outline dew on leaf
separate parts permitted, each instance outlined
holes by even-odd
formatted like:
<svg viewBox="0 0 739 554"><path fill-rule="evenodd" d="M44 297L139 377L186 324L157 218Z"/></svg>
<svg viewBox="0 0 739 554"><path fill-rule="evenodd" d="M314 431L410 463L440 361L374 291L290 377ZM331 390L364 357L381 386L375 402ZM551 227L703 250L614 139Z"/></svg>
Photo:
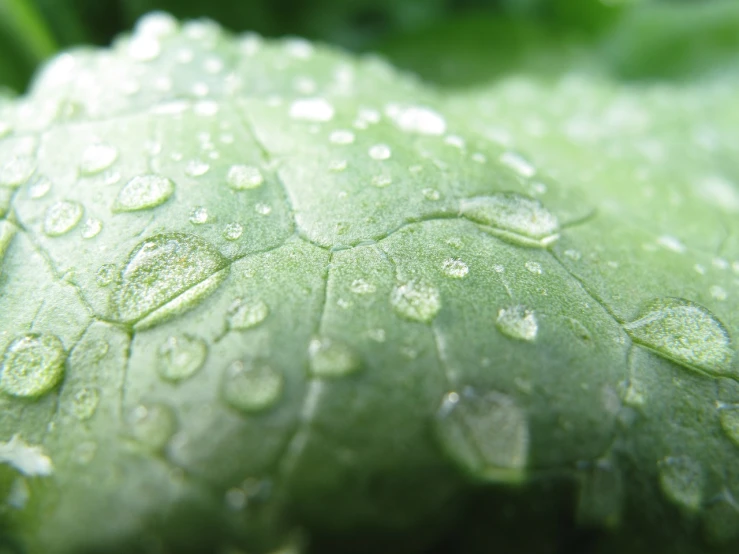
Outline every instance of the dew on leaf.
<svg viewBox="0 0 739 554"><path fill-rule="evenodd" d="M419 279L414 279L399 285L394 288L391 294L390 301L393 308L400 316L410 320L427 323L434 319L441 308L441 299L439 290L431 284Z"/></svg>
<svg viewBox="0 0 739 554"><path fill-rule="evenodd" d="M713 298L719 301L723 301L727 299L728 295L727 291L723 287L716 285L710 287L709 292Z"/></svg>
<svg viewBox="0 0 739 554"><path fill-rule="evenodd" d="M635 342L676 363L680 364L689 369L718 376L729 376L734 374L731 364L734 353L731 346L731 340L725 327L709 310L695 303L679 298L664 297L655 299L646 304L640 312L638 319L624 325L625 330Z"/></svg>
<svg viewBox="0 0 739 554"><path fill-rule="evenodd" d="M94 414L98 406L100 399L100 394L98 389L93 387L82 387L73 394L71 401L71 411L74 416L81 421L89 420Z"/></svg>
<svg viewBox="0 0 739 554"><path fill-rule="evenodd" d="M24 156L14 156L0 166L0 187L16 188L27 182L36 170L36 163L33 158Z"/></svg>
<svg viewBox="0 0 739 554"><path fill-rule="evenodd" d="M198 177L204 175L208 172L210 168L209 164L200 160L190 160L186 163L184 171L187 176L194 177Z"/></svg>
<svg viewBox="0 0 739 554"><path fill-rule="evenodd" d="M440 194L438 190L431 188L425 188L421 191L423 195L427 200L436 201L440 199Z"/></svg>
<svg viewBox="0 0 739 554"><path fill-rule="evenodd" d="M378 144L371 147L368 152L370 157L375 160L381 161L386 160L390 158L392 153L390 147L384 144Z"/></svg>
<svg viewBox="0 0 739 554"><path fill-rule="evenodd" d="M267 204L263 203L257 203L255 206L255 210L258 214L263 215L269 215L272 211L272 207Z"/></svg>
<svg viewBox="0 0 739 554"><path fill-rule="evenodd" d="M402 131L426 135L441 135L445 133L447 126L446 121L442 115L428 107L420 106L412 106L404 108L390 105L387 109L388 114Z"/></svg>
<svg viewBox="0 0 739 554"><path fill-rule="evenodd" d="M294 101L291 105L289 111L289 115L292 119L304 121L317 122L326 122L333 119L335 112L334 107L325 98L307 98Z"/></svg>
<svg viewBox="0 0 739 554"><path fill-rule="evenodd" d="M134 177L126 183L119 193L114 203L113 210L119 212L128 212L149 209L161 205L169 199L175 191L174 183L166 177L159 175L148 174Z"/></svg>
<svg viewBox="0 0 739 554"><path fill-rule="evenodd" d="M83 208L79 203L71 201L60 201L51 205L46 211L43 223L43 230L46 235L50 237L56 237L61 236L69 232L78 224L82 217L84 212Z"/></svg>
<svg viewBox="0 0 739 554"><path fill-rule="evenodd" d="M96 284L100 287L106 287L110 285L115 279L116 275L116 266L113 264L102 264L98 269L96 276Z"/></svg>
<svg viewBox="0 0 739 554"><path fill-rule="evenodd" d="M383 188L389 186L392 182L392 178L388 175L377 175L372 177L371 184L375 187L379 188Z"/></svg>
<svg viewBox="0 0 739 554"><path fill-rule="evenodd" d="M159 347L156 368L158 374L164 381L177 382L187 380L203 367L208 351L207 343L202 339L188 335L169 336Z"/></svg>
<svg viewBox="0 0 739 554"><path fill-rule="evenodd" d="M257 188L263 184L264 178L259 168L247 165L239 164L230 167L226 177L227 183L233 190L247 190Z"/></svg>
<svg viewBox="0 0 739 554"><path fill-rule="evenodd" d="M329 141L334 144L345 145L353 143L355 139L355 135L352 131L344 130L337 130L332 132L329 136Z"/></svg>
<svg viewBox="0 0 739 554"><path fill-rule="evenodd" d="M227 320L229 328L237 330L247 330L255 327L264 321L269 314L269 309L266 303L259 299L250 301L246 301L242 299L238 299L231 304L228 310Z"/></svg>
<svg viewBox="0 0 739 554"><path fill-rule="evenodd" d="M435 418L435 432L443 450L462 470L479 479L490 482L516 483L524 480L529 448L529 430L526 415L510 396L497 392L479 394L468 388L460 393L452 392L445 395Z"/></svg>
<svg viewBox="0 0 739 554"><path fill-rule="evenodd" d="M347 169L348 164L346 160L334 160L329 163L329 170L333 172L341 172Z"/></svg>
<svg viewBox="0 0 739 554"><path fill-rule="evenodd" d="M44 197L50 190L52 186L52 182L46 177L40 176L31 185L28 190L28 194L29 198L36 200Z"/></svg>
<svg viewBox="0 0 739 554"><path fill-rule="evenodd" d="M686 456L664 458L658 462L658 470L660 487L667 498L679 506L695 512L701 507L705 482L703 470L700 464L693 459Z"/></svg>
<svg viewBox="0 0 739 554"><path fill-rule="evenodd" d="M130 412L128 421L132 437L141 444L152 451L160 451L165 448L177 430L178 424L174 411L169 405L159 403L140 405Z"/></svg>
<svg viewBox="0 0 739 554"><path fill-rule="evenodd" d="M238 240L242 236L243 232L243 226L238 223L231 223L226 225L223 232L223 235L226 240L233 241Z"/></svg>
<svg viewBox="0 0 739 554"><path fill-rule="evenodd" d="M80 173L90 175L98 173L110 167L118 159L118 150L113 146L103 143L93 143L86 148L83 152L79 166Z"/></svg>
<svg viewBox="0 0 739 554"><path fill-rule="evenodd" d="M499 309L496 324L499 330L504 334L510 337L528 341L532 341L536 339L538 331L538 324L534 312L521 306L514 306L509 308Z"/></svg>
<svg viewBox="0 0 739 554"><path fill-rule="evenodd" d="M472 221L488 226L490 232L517 245L528 246L545 247L558 239L559 224L557 217L542 205L540 201L515 193L507 192L461 200L460 209L461 215Z"/></svg>
<svg viewBox="0 0 739 554"><path fill-rule="evenodd" d="M193 209L190 215L189 219L190 223L196 225L200 225L205 224L208 220L209 215L207 209L207 208L200 206Z"/></svg>
<svg viewBox="0 0 739 554"><path fill-rule="evenodd" d="M247 360L245 361L237 361L229 365L224 372L221 385L221 394L224 401L235 409L247 413L254 413L266 410L274 406L281 397L284 387L284 379L283 374L260 360Z"/></svg>
<svg viewBox="0 0 739 554"><path fill-rule="evenodd" d="M159 57L161 50L161 45L159 41L156 37L148 35L141 35L137 34L132 37L128 45L128 54L130 58L136 61L145 62L152 61Z"/></svg>
<svg viewBox="0 0 739 554"><path fill-rule="evenodd" d="M536 168L527 160L519 154L511 151L508 151L500 156L500 161L505 165L509 167L525 178L529 178L534 176L536 172Z"/></svg>
<svg viewBox="0 0 739 554"><path fill-rule="evenodd" d="M353 293L362 295L371 294L377 291L375 285L365 280L360 278L353 281L350 285L350 289Z"/></svg>
<svg viewBox="0 0 739 554"><path fill-rule="evenodd" d="M101 232L102 228L102 221L98 219L94 218L88 218L84 223L81 229L80 233L83 239L90 239L95 237Z"/></svg>
<svg viewBox="0 0 739 554"><path fill-rule="evenodd" d="M458 258L448 258L442 264L442 270L445 275L452 278L461 279L467 276L469 272L469 267L465 262Z"/></svg>
<svg viewBox="0 0 739 554"><path fill-rule="evenodd" d="M684 253L686 249L684 245L675 237L668 235L663 235L657 239L657 244L673 252L678 253Z"/></svg>
<svg viewBox="0 0 739 554"><path fill-rule="evenodd" d="M531 273L537 275L543 274L542 273L542 269L541 265L537 262L531 261L527 261L524 265L527 270Z"/></svg>
<svg viewBox="0 0 739 554"><path fill-rule="evenodd" d="M143 241L133 250L121 275L121 281L115 291L114 300L119 319L126 323L134 323L135 328L144 328L190 309L210 294L221 284L228 274L228 263L210 244L195 236L181 233L170 233L157 235Z"/></svg>
<svg viewBox="0 0 739 554"><path fill-rule="evenodd" d="M50 334L28 334L12 341L6 349L0 371L0 389L11 396L33 398L44 395L56 386L63 376L66 353L63 345L59 338Z"/></svg>
<svg viewBox="0 0 739 554"><path fill-rule="evenodd" d="M361 362L359 357L353 349L344 343L334 339L323 337L323 338L311 340L308 348L310 373L313 377L322 378L330 378L346 376L355 372L361 368Z"/></svg>

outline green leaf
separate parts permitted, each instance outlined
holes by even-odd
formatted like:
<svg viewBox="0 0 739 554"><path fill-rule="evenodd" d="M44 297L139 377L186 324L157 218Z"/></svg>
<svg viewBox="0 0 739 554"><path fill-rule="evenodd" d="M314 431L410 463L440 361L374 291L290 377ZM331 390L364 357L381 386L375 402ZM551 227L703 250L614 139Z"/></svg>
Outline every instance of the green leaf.
<svg viewBox="0 0 739 554"><path fill-rule="evenodd" d="M309 551L424 552L735 552L739 543L738 409L739 245L736 82L728 75L690 84L625 84L584 71L541 79L518 74L466 93L441 94L375 57L356 57L302 40L265 41L252 34L233 37L205 19L180 25L167 15L153 14L108 49L81 49L60 55L44 66L27 96L0 101L0 533L13 553Z"/></svg>

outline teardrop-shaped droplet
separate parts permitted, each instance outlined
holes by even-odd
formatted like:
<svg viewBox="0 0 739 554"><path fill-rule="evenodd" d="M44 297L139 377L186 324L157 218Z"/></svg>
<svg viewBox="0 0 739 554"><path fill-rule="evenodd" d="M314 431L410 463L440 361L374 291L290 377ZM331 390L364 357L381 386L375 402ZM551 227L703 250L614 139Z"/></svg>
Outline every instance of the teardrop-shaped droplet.
<svg viewBox="0 0 739 554"><path fill-rule="evenodd" d="M534 312L521 306L514 306L512 307L499 310L496 324L499 330L504 334L512 338L530 341L535 341L538 331L538 324Z"/></svg>
<svg viewBox="0 0 739 554"><path fill-rule="evenodd" d="M133 323L136 328L145 328L190 309L214 291L227 276L229 267L226 260L208 243L198 237L181 233L170 233L155 236L145 240L134 249L121 275L121 280L114 296L118 316L124 323Z"/></svg>
<svg viewBox="0 0 739 554"><path fill-rule="evenodd" d="M161 451L166 446L177 430L179 424L172 408L164 404L155 403L137 406L129 416L129 423L131 434L140 444L153 451Z"/></svg>
<svg viewBox="0 0 739 554"><path fill-rule="evenodd" d="M10 395L20 397L39 397L48 392L58 384L64 372L64 365L66 354L62 342L55 335L47 334L27 334L11 342L5 352L2 366L0 370L0 389Z"/></svg>
<svg viewBox="0 0 739 554"><path fill-rule="evenodd" d="M245 413L255 413L269 409L278 401L282 394L284 386L284 379L281 373L265 363L257 360L236 361L228 366L223 377L221 390L223 399L231 406Z"/></svg>
<svg viewBox="0 0 739 554"><path fill-rule="evenodd" d="M159 356L156 368L161 378L167 381L177 382L185 380L191 377L204 365L208 350L207 345L203 339L186 335L170 336L160 347L158 351Z"/></svg>
<svg viewBox="0 0 739 554"><path fill-rule="evenodd" d="M460 207L460 214L470 220L487 226L490 233L515 244L532 247L545 247L558 239L559 223L557 217L542 205L541 201L512 192L506 192L487 196L483 196L462 200Z"/></svg>
<svg viewBox="0 0 739 554"><path fill-rule="evenodd" d="M175 190L174 184L169 178L159 175L148 174L137 176L126 183L119 193L113 207L114 211L121 212L128 212L149 209L161 205L169 199Z"/></svg>
<svg viewBox="0 0 739 554"><path fill-rule="evenodd" d="M359 370L361 366L361 362L356 352L349 345L337 340L324 337L320 339L314 339L310 342L309 349L310 371L314 377L325 378L342 377L353 373Z"/></svg>
<svg viewBox="0 0 739 554"><path fill-rule="evenodd" d="M528 422L525 414L516 404L514 400L506 395L496 392L480 395L469 389L465 389L462 393L450 392L444 398L435 419L435 430L444 452L465 471L482 480L496 482L520 482L525 476L529 447L529 435Z"/></svg>
<svg viewBox="0 0 739 554"><path fill-rule="evenodd" d="M269 313L269 309L266 303L259 299L251 301L246 301L238 298L230 307L227 318L230 329L245 330L255 327L265 320Z"/></svg>
<svg viewBox="0 0 739 554"><path fill-rule="evenodd" d="M635 342L676 363L693 370L719 376L730 376L736 373L732 366L733 351L728 331L715 315L705 308L695 303L679 298L666 297L655 299L646 304L639 314L639 319L624 325L625 330Z"/></svg>
<svg viewBox="0 0 739 554"><path fill-rule="evenodd" d="M694 511L700 509L703 499L703 492L705 484L705 478L701 465L694 459L684 456L668 457L662 460L658 464L659 480L662 491L668 499L681 507Z"/></svg>
<svg viewBox="0 0 739 554"><path fill-rule="evenodd" d="M47 236L54 237L62 236L72 230L78 224L82 217L84 212L82 207L79 203L70 201L60 201L51 205L46 211L43 224L43 228L44 232Z"/></svg>
<svg viewBox="0 0 739 554"><path fill-rule="evenodd" d="M441 309L441 299L439 290L434 286L422 280L417 279L408 281L395 287L392 292L390 301L395 311L401 316L409 320L428 323L433 320Z"/></svg>

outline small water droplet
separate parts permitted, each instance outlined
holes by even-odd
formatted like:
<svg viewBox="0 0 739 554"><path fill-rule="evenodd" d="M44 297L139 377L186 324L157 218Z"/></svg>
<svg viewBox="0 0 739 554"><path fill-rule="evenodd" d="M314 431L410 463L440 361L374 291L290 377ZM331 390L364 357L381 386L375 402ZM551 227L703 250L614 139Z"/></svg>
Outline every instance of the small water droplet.
<svg viewBox="0 0 739 554"><path fill-rule="evenodd" d="M360 278L355 280L351 282L350 288L351 292L362 295L371 294L377 291L375 285L365 280Z"/></svg>
<svg viewBox="0 0 739 554"><path fill-rule="evenodd" d="M461 137L457 135L449 135L444 138L444 143L450 146L452 146L461 150L465 149L465 140Z"/></svg>
<svg viewBox="0 0 739 554"><path fill-rule="evenodd" d="M113 211L124 212L135 211L149 209L160 205L167 201L175 191L174 183L169 179L163 176L150 174L135 177L126 183L119 193L113 207Z"/></svg>
<svg viewBox="0 0 739 554"><path fill-rule="evenodd" d="M401 316L409 320L427 323L434 319L441 308L441 299L439 291L436 287L422 280L414 279L395 287L391 294L390 302L395 311Z"/></svg>
<svg viewBox="0 0 739 554"><path fill-rule="evenodd" d="M100 400L100 394L98 388L84 387L79 389L73 394L72 399L71 411L74 416L81 421L89 420L94 415Z"/></svg>
<svg viewBox="0 0 739 554"><path fill-rule="evenodd" d="M193 209L190 215L189 220L192 224L196 225L200 225L205 224L208 220L209 216L207 208L200 206Z"/></svg>
<svg viewBox="0 0 739 554"><path fill-rule="evenodd" d="M169 336L158 350L158 362L156 369L159 376L166 381L177 382L188 379L203 367L208 353L207 345L203 339L187 335Z"/></svg>
<svg viewBox="0 0 739 554"><path fill-rule="evenodd" d="M262 300L246 301L242 299L238 299L231 304L228 311L227 320L230 328L237 330L246 330L255 327L264 321L269 314L269 309L266 303Z"/></svg>
<svg viewBox="0 0 739 554"><path fill-rule="evenodd" d="M710 293L713 298L719 301L724 301L727 299L728 295L727 291L723 287L716 285L710 287Z"/></svg>
<svg viewBox="0 0 739 554"><path fill-rule="evenodd" d="M310 362L310 372L314 377L321 378L330 378L346 376L355 372L361 368L361 363L359 357L353 349L341 341L324 337L320 339L313 339L310 343L308 351Z"/></svg>
<svg viewBox="0 0 739 554"><path fill-rule="evenodd" d="M70 231L78 224L82 217L84 212L83 208L79 203L70 201L60 201L51 205L46 211L43 226L44 233L48 236L53 237L57 237L65 234Z"/></svg>
<svg viewBox="0 0 739 554"><path fill-rule="evenodd" d="M542 274L542 268L541 266L538 262L528 261L524 264L527 270L533 274L540 275Z"/></svg>
<svg viewBox="0 0 739 554"><path fill-rule="evenodd" d="M235 190L247 190L257 188L263 184L264 178L259 168L253 166L243 165L234 165L230 167L227 176L227 182L230 187Z"/></svg>
<svg viewBox="0 0 739 554"><path fill-rule="evenodd" d="M326 122L333 119L335 112L334 108L325 98L307 98L294 101L291 105L289 111L289 115L292 119L304 121L317 122Z"/></svg>
<svg viewBox="0 0 739 554"><path fill-rule="evenodd" d="M281 396L284 388L284 379L281 373L261 361L248 360L244 362L237 361L228 366L223 376L221 390L224 401L236 409L246 413L253 413L263 411L274 406Z"/></svg>
<svg viewBox="0 0 739 554"><path fill-rule="evenodd" d="M465 389L462 393L452 392L445 395L435 418L435 430L442 447L448 456L464 470L479 479L491 482L517 483L524 479L529 447L529 431L526 415L509 396L496 392L479 395L470 389Z"/></svg>
<svg viewBox="0 0 739 554"><path fill-rule="evenodd" d="M238 240L242 236L243 232L243 227L238 223L229 223L224 229L223 235L226 240L233 241Z"/></svg>
<svg viewBox="0 0 739 554"><path fill-rule="evenodd" d="M118 150L113 146L103 143L93 143L86 148L83 152L79 167L81 173L89 175L95 174L108 168L118 159Z"/></svg>
<svg viewBox="0 0 739 554"><path fill-rule="evenodd" d="M684 456L668 457L658 462L659 481L662 491L669 500L682 507L692 511L697 511L701 506L703 498L704 481L704 474L701 465L691 458Z"/></svg>
<svg viewBox="0 0 739 554"><path fill-rule="evenodd" d="M210 169L210 165L206 162L199 160L191 160L186 163L185 168L185 174L192 177L198 177L203 175L207 173Z"/></svg>
<svg viewBox="0 0 739 554"><path fill-rule="evenodd" d="M460 214L473 221L490 227L489 231L499 237L519 245L545 247L558 239L559 224L557 217L544 207L538 200L514 193L498 193L490 196L483 196L462 200L460 207Z"/></svg>
<svg viewBox="0 0 739 554"><path fill-rule="evenodd" d="M445 133L447 126L446 122L443 116L437 112L427 107L419 106L411 106L406 108L390 105L386 110L388 114L402 131L427 135L441 135Z"/></svg>
<svg viewBox="0 0 739 554"><path fill-rule="evenodd" d="M572 249L569 249L564 251L564 255L574 261L578 261L580 260L582 256L580 252L576 250Z"/></svg>
<svg viewBox="0 0 739 554"><path fill-rule="evenodd" d="M30 157L21 156L11 157L11 159L0 166L0 187L16 188L27 182L36 170L36 163L34 159Z"/></svg>
<svg viewBox="0 0 739 554"><path fill-rule="evenodd" d="M500 156L500 161L515 171L520 175L526 178L529 178L534 176L536 172L536 168L527 160L519 154L511 151L507 151Z"/></svg>
<svg viewBox="0 0 739 554"><path fill-rule="evenodd" d="M153 451L160 451L165 448L177 430L178 423L173 409L165 404L155 403L156 404L139 405L132 411L129 417L129 424L132 437L147 448Z"/></svg>
<svg viewBox="0 0 739 554"><path fill-rule="evenodd" d="M672 236L668 235L663 235L657 239L657 244L673 252L678 253L684 253L686 250L685 246L676 238Z"/></svg>
<svg viewBox="0 0 739 554"><path fill-rule="evenodd" d="M655 299L646 304L639 314L639 319L624 325L625 330L635 342L674 362L694 370L715 375L734 375L731 363L734 354L731 345L731 340L725 327L712 313L702 306L683 299L666 297Z"/></svg>
<svg viewBox="0 0 739 554"><path fill-rule="evenodd" d="M353 132L348 130L337 130L332 132L329 136L329 141L334 144L343 145L352 144L355 140L355 136Z"/></svg>
<svg viewBox="0 0 739 554"><path fill-rule="evenodd" d="M496 324L499 330L504 334L513 338L529 341L535 341L538 331L538 324L534 312L521 306L514 306L509 308L499 310Z"/></svg>
<svg viewBox="0 0 739 554"><path fill-rule="evenodd" d="M367 336L372 340L376 342L381 343L385 342L386 338L386 331L380 327L375 329L371 329L367 331Z"/></svg>
<svg viewBox="0 0 739 554"><path fill-rule="evenodd" d="M378 144L371 147L368 152L370 157L375 160L381 161L386 160L390 158L392 153L390 147L384 144Z"/></svg>
<svg viewBox="0 0 739 554"><path fill-rule="evenodd" d="M372 178L371 183L374 186L378 188L383 188L389 186L392 182L392 178L388 175L377 175Z"/></svg>
<svg viewBox="0 0 739 554"><path fill-rule="evenodd" d="M467 276L469 272L469 267L465 262L458 258L449 258L442 263L442 272L449 277L461 279Z"/></svg>
<svg viewBox="0 0 739 554"><path fill-rule="evenodd" d="M63 376L66 354L63 344L55 335L47 334L28 334L12 341L6 349L0 371L0 389L11 396L33 398L41 396L48 392L57 385Z"/></svg>
<svg viewBox="0 0 739 554"><path fill-rule="evenodd" d="M438 190L431 188L424 188L421 192L426 199L433 201L438 201L440 198L440 194Z"/></svg>
<svg viewBox="0 0 739 554"><path fill-rule="evenodd" d="M84 223L81 230L81 234L82 238L86 239L90 239L95 237L101 232L102 228L102 222L98 219L92 218L88 218Z"/></svg>
<svg viewBox="0 0 739 554"><path fill-rule="evenodd" d="M257 203L255 206L255 210L258 214L263 215L269 215L272 211L272 207L266 204L262 203Z"/></svg>
<svg viewBox="0 0 739 554"><path fill-rule="evenodd" d="M335 172L341 172L347 169L348 164L346 160L332 160L329 164L329 170Z"/></svg>
<svg viewBox="0 0 739 554"><path fill-rule="evenodd" d="M50 190L52 186L52 182L47 178L41 175L28 189L28 194L29 198L36 200L44 197Z"/></svg>

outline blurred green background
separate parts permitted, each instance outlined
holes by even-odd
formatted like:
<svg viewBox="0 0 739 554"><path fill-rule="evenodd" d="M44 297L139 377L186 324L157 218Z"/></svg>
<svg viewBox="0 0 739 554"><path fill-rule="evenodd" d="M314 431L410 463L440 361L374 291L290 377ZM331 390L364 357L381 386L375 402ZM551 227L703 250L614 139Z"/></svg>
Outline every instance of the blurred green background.
<svg viewBox="0 0 739 554"><path fill-rule="evenodd" d="M267 36L298 35L359 51L381 52L397 65L415 71L428 80L448 87L465 87L511 72L535 72L546 75L584 66L627 79L683 79L735 67L739 54L739 0L244 0L0 0L0 87L23 92L37 66L56 51L82 44L108 45L114 36L131 28L139 16L151 10L165 10L181 18L210 17L233 31L253 30Z"/></svg>

